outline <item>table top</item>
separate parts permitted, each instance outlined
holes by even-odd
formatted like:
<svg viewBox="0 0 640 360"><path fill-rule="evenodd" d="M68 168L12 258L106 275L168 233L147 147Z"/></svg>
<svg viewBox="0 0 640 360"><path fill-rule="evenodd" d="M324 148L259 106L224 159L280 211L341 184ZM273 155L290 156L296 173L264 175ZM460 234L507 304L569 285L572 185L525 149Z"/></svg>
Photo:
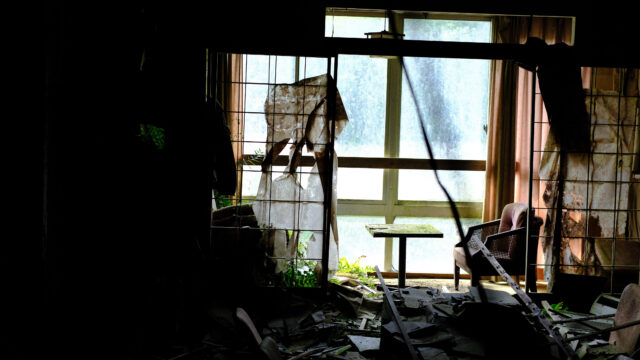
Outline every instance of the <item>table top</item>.
<svg viewBox="0 0 640 360"><path fill-rule="evenodd" d="M365 226L369 232L374 237L419 237L442 238L444 234L431 225L427 224L367 224Z"/></svg>

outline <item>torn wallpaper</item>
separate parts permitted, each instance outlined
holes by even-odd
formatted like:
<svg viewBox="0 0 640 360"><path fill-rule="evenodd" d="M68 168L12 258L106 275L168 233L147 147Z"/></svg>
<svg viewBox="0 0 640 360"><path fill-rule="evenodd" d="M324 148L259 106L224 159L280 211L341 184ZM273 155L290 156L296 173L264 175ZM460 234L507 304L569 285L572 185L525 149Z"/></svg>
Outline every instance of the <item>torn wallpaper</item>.
<svg viewBox="0 0 640 360"><path fill-rule="evenodd" d="M581 246L584 238L595 238L595 246L606 252L606 248L598 244L614 237L625 239L627 230L629 197L634 144L634 133L632 126L637 124L636 110L637 98L619 96L614 91L597 91L591 96L587 95L586 105L591 117L591 156L587 153L567 153L562 204L562 240L559 261L561 265L599 265L593 244L587 243L586 254L576 255L569 245L577 240ZM553 225L555 201L558 195L558 182L560 167L560 150L551 132L546 143L540 166L540 178L553 180L546 182L543 197L545 206L549 209L541 240L546 264L552 264L553 252ZM561 272L595 274L599 271L596 267L589 270L579 267L560 267ZM545 280L550 281L553 275L551 267L545 267Z"/></svg>

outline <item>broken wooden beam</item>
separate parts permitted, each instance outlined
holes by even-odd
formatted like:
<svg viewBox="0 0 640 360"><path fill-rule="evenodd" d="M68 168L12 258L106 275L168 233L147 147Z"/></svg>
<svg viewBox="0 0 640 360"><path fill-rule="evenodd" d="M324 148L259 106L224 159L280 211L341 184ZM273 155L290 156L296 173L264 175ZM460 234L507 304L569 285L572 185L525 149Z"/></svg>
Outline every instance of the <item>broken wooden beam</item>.
<svg viewBox="0 0 640 360"><path fill-rule="evenodd" d="M590 320L601 319L613 317L615 316L615 312L611 314L597 315L581 317L577 318L570 318L564 319L554 320L550 321L554 324L558 324L576 322L578 322Z"/></svg>
<svg viewBox="0 0 640 360"><path fill-rule="evenodd" d="M393 322L394 322L400 331L403 340L407 348L407 350L410 355L412 360L417 360L418 358L416 351L411 342L405 327L401 319L390 292L386 285L377 265L374 267L384 293L384 298L385 298L391 312Z"/></svg>

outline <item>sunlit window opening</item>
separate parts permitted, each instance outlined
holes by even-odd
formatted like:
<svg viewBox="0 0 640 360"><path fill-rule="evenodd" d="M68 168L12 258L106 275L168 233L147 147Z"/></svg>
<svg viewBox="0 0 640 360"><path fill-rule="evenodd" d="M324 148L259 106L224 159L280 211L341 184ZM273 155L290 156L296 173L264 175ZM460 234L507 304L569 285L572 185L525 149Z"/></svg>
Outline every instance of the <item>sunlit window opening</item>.
<svg viewBox="0 0 640 360"><path fill-rule="evenodd" d="M417 110L421 113L437 160L459 160L453 168L439 171L441 178L461 210L464 228L481 222L485 175L476 163L485 161L489 98L490 60L430 58L405 58L406 67L417 96L415 103L398 60L394 58L357 55L338 55L337 85L350 121L336 142L335 149L338 159L337 191L338 203L339 256L352 262L359 258L362 265L377 265L387 271L397 270L397 240L373 239L365 228L365 224L386 223L429 223L445 234L443 238L412 240L408 242L407 272L420 273L453 273L452 247L460 240L443 194L436 184L432 170L413 169L403 164L403 159L427 159L426 148L421 134ZM263 110L268 84L292 82L328 72L327 58L245 55L244 130L244 156L261 155L266 132ZM468 20L407 18L399 17L397 24L407 40L490 42L492 29L490 20ZM327 14L324 36L366 38L365 33L383 30L390 25L382 13L377 16L351 16ZM243 166L242 197L249 200L256 195L260 174L260 165ZM366 168L343 167L340 158L397 159L396 166L391 167L372 160ZM274 167L274 171L281 171L285 168Z"/></svg>

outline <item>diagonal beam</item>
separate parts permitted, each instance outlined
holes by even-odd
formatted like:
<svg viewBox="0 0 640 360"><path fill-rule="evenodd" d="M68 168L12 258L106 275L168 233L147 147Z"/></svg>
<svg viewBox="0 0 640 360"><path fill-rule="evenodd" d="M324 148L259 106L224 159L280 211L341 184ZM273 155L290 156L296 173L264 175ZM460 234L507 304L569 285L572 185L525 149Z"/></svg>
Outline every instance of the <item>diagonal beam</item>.
<svg viewBox="0 0 640 360"><path fill-rule="evenodd" d="M378 278L383 289L385 299L391 311L392 319L400 331L401 334L412 360L418 360L418 355L416 351L411 342L407 332L401 319L390 292L386 285L377 265L375 267L376 274Z"/></svg>
<svg viewBox="0 0 640 360"><path fill-rule="evenodd" d="M498 273L511 287L533 315L539 323L558 346L565 355L567 360L577 360L578 356L569 344L567 340L563 339L553 328L552 325L535 303L532 300L506 272L487 247L481 242L477 241L478 246L483 253L485 257L491 264Z"/></svg>

